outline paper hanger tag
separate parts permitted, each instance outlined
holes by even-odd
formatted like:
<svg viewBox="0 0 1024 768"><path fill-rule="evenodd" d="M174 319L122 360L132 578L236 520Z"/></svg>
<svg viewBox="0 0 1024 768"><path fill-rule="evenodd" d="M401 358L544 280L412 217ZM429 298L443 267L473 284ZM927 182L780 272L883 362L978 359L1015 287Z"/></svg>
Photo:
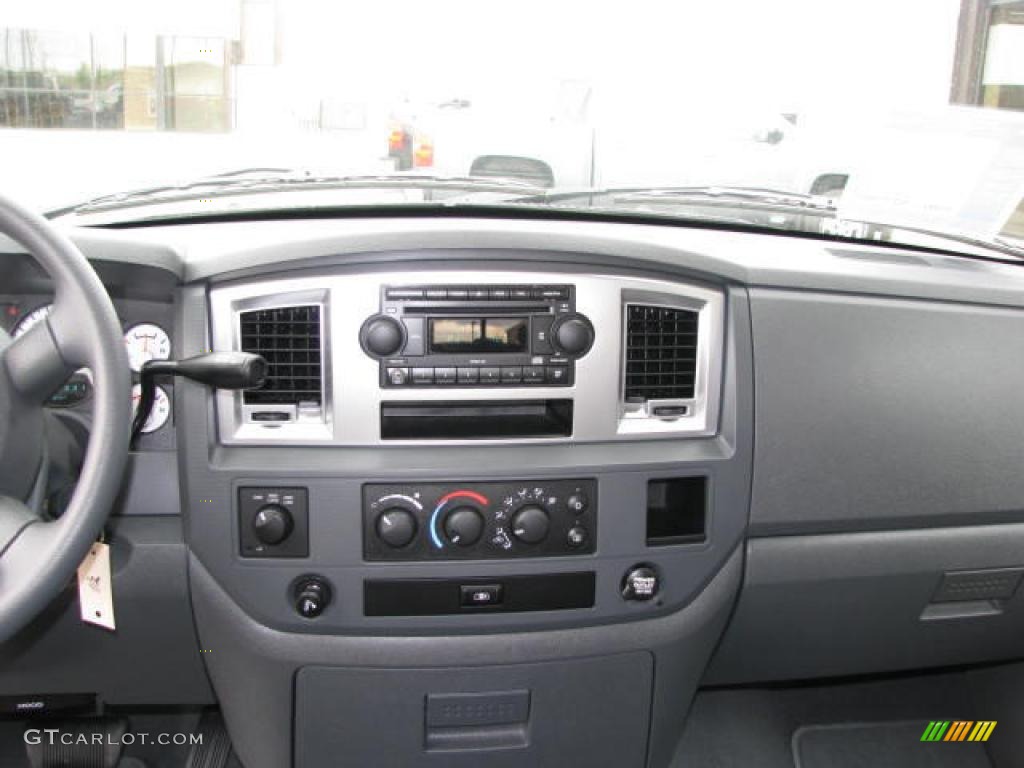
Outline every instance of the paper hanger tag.
<svg viewBox="0 0 1024 768"><path fill-rule="evenodd" d="M82 621L111 630L115 630L115 622L112 597L112 588L109 545L102 542L94 542L77 571L80 608Z"/></svg>

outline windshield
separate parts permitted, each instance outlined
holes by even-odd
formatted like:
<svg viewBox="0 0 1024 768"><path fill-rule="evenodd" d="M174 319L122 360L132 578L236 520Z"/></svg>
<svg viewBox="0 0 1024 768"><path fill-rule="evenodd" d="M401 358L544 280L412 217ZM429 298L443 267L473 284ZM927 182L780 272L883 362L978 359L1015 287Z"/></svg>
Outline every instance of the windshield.
<svg viewBox="0 0 1024 768"><path fill-rule="evenodd" d="M3 193L86 225L245 210L443 205L531 206L772 228L908 243L933 235L1013 249L1024 245L1024 0L793 0L600 3L522 1L515 4L226 0L86 3L62 0L7 5L0 43L0 139L4 154Z"/></svg>

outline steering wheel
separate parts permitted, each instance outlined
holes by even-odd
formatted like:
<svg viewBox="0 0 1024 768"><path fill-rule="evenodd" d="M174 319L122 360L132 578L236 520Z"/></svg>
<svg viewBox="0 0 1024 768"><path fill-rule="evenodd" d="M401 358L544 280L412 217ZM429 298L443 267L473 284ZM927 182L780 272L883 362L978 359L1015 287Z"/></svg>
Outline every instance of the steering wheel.
<svg viewBox="0 0 1024 768"><path fill-rule="evenodd" d="M64 589L101 530L121 483L128 453L131 378L121 328L109 296L94 270L76 246L43 218L0 196L0 232L16 241L33 256L54 281L55 297L51 314L15 340L0 328L0 643L23 628ZM94 378L93 423L80 476L65 513L56 520L44 521L33 501L45 472L44 404L74 370L88 366Z"/></svg>

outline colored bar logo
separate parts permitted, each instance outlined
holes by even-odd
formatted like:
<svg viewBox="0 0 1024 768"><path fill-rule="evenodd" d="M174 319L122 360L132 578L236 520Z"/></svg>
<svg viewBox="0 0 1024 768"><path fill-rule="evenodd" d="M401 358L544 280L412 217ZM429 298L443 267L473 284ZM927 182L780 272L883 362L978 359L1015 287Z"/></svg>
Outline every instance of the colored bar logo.
<svg viewBox="0 0 1024 768"><path fill-rule="evenodd" d="M930 721L920 739L923 742L935 742L939 741L954 742L986 742L991 735L998 721Z"/></svg>

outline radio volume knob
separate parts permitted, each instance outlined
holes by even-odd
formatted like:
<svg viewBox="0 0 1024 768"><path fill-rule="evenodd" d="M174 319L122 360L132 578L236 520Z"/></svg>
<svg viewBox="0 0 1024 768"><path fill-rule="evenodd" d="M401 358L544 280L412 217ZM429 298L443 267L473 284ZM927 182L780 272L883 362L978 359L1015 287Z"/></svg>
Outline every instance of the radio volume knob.
<svg viewBox="0 0 1024 768"><path fill-rule="evenodd" d="M393 355L401 350L405 341L405 331L403 326L397 319L384 315L377 315L366 319L360 331L360 342L366 352L373 357L381 358Z"/></svg>
<svg viewBox="0 0 1024 768"><path fill-rule="evenodd" d="M557 319L552 327L551 336L554 347L559 351L565 354L575 356L583 356L591 347L595 338L594 328L588 319L580 314L570 314Z"/></svg>
<svg viewBox="0 0 1024 768"><path fill-rule="evenodd" d="M529 505L523 507L515 513L510 524L514 536L520 541L527 544L538 544L547 537L550 526L550 519L546 510L540 506Z"/></svg>

